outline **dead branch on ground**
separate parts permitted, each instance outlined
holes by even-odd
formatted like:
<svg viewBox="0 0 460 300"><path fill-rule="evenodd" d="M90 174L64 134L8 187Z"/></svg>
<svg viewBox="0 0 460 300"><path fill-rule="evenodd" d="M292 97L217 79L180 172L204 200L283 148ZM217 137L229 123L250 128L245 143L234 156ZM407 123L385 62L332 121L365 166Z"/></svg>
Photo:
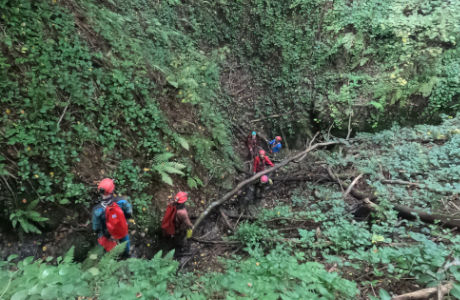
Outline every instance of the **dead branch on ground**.
<svg viewBox="0 0 460 300"><path fill-rule="evenodd" d="M438 299L442 299L445 294L449 293L453 286L453 282L449 282L449 283L435 287L423 289L414 292L408 293L393 297L392 300L400 300L421 299L427 299L434 294L437 293Z"/></svg>
<svg viewBox="0 0 460 300"><path fill-rule="evenodd" d="M429 213L398 204L393 204L393 208L400 213L401 216L408 219L413 219L417 216L423 221L429 223L435 223L436 221L440 221L442 226L460 229L460 217L442 214L435 214ZM373 209L378 208L378 205L372 202L378 198L374 195L367 195L353 188L350 190L350 194L354 197L366 203L369 208ZM350 185L344 182L343 182L334 175L331 168L327 168L328 173L330 177L340 185L348 189Z"/></svg>
<svg viewBox="0 0 460 300"><path fill-rule="evenodd" d="M346 191L343 196L345 198L351 191L355 185L356 185L360 178L362 178L363 174L361 174L357 176L348 187Z"/></svg>

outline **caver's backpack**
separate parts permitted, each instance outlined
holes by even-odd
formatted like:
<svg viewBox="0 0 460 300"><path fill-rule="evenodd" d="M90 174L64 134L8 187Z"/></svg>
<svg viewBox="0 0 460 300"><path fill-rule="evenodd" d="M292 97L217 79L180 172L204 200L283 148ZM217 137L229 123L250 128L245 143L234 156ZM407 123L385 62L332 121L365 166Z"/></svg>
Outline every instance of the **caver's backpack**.
<svg viewBox="0 0 460 300"><path fill-rule="evenodd" d="M113 239L120 239L124 237L128 234L128 227L125 216L123 211L117 203L114 201L108 205L105 210L106 222L106 226L108 231Z"/></svg>
<svg viewBox="0 0 460 300"><path fill-rule="evenodd" d="M175 218L177 210L177 209L176 205L172 204L168 204L168 205L162 220L161 227L165 235L170 236L175 234Z"/></svg>

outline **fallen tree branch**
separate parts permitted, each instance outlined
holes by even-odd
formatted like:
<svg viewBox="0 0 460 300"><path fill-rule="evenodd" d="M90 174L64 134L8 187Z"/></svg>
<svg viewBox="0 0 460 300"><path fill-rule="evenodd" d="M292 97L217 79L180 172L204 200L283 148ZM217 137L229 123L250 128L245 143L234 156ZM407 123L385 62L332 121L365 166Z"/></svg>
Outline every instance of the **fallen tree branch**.
<svg viewBox="0 0 460 300"><path fill-rule="evenodd" d="M363 174L361 174L357 176L348 187L346 191L343 196L345 198L351 191L355 185L356 185L360 178L362 178Z"/></svg>
<svg viewBox="0 0 460 300"><path fill-rule="evenodd" d="M441 214L432 214L418 210L402 205L394 204L393 208L400 213L401 216L407 219L415 219L417 215L422 221L429 223L434 223L439 220L442 224L441 225L448 227L460 229L460 218L453 218L452 216ZM372 210L376 210L380 207L373 202L368 199L370 198L366 198L362 201Z"/></svg>
<svg viewBox="0 0 460 300"><path fill-rule="evenodd" d="M427 299L431 296L436 293L438 293L438 300L439 299L440 299L451 290L453 286L453 282L449 282L449 283L435 287L423 289L414 292L408 293L393 297L392 300L400 300L421 299Z"/></svg>
<svg viewBox="0 0 460 300"><path fill-rule="evenodd" d="M341 141L333 141L329 142L318 143L313 145L311 144L303 151L291 157L284 160L280 163L274 166L263 171L259 172L255 174L251 177L241 182L234 188L223 196L222 198L211 203L201 214L196 221L194 225L195 228L199 226L203 219L215 208L219 206L223 203L229 199L240 190L247 185L255 181L264 175L272 172L279 169L292 161L299 160L303 158L310 152L317 148L331 145L341 143ZM318 135L316 133L315 137Z"/></svg>
<svg viewBox="0 0 460 300"><path fill-rule="evenodd" d="M407 219L415 219L417 215L422 221L429 223L434 223L439 220L444 226L454 228L460 229L460 217L442 214L435 214L429 213L415 209L402 205L397 204L393 204L393 208L400 213L401 216ZM374 209L378 208L378 205L372 202L378 198L374 195L367 195L352 188L350 191L350 194L357 199L361 200L367 204L369 208ZM350 185L346 183L341 181L333 174L331 169L328 167L328 173L330 177L340 185L342 185L348 189Z"/></svg>

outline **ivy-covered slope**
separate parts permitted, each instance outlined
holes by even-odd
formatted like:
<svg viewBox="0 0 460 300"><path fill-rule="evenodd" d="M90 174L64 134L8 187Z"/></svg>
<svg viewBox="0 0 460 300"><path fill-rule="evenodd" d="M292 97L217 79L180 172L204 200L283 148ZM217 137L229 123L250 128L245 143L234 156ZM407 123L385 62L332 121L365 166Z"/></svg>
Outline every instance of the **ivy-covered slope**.
<svg viewBox="0 0 460 300"><path fill-rule="evenodd" d="M198 49L197 42L178 28L177 22L181 17L174 5L164 3L155 5L142 1L117 3L94 1L4 1L0 4L2 33L0 44L1 143L0 172L2 176L1 215L6 218L20 215L19 223L26 231L38 231L29 221L42 221L36 213L27 213L37 208L26 206L32 201L37 200L64 205L71 203L90 205L95 182L106 175L117 179L118 192L130 194L140 218L161 184L173 184L171 174L183 175L183 188L195 188L203 184L204 174L213 173L229 177L234 158L227 118L221 109L218 64L223 57L223 52L218 50L205 53Z"/></svg>

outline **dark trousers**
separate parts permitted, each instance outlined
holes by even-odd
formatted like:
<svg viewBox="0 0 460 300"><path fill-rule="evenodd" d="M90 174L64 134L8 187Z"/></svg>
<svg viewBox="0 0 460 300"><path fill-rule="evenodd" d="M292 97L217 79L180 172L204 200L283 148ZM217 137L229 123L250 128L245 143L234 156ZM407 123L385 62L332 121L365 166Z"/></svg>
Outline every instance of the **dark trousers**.
<svg viewBox="0 0 460 300"><path fill-rule="evenodd" d="M189 252L190 248L190 245L188 240L186 237L186 232L181 232L176 234L173 238L174 248L175 248L175 252L174 257L178 258Z"/></svg>

